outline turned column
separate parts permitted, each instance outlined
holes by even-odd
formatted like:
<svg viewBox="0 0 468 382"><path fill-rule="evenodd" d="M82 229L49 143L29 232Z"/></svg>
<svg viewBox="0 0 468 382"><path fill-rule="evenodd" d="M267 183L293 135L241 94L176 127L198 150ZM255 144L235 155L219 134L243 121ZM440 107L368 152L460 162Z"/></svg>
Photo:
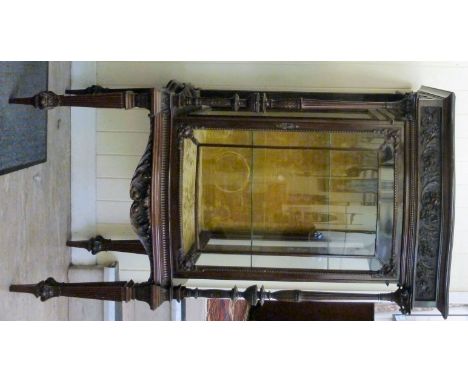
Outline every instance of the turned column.
<svg viewBox="0 0 468 382"><path fill-rule="evenodd" d="M232 290L212 289L192 289L181 286L174 287L173 293L173 297L179 301L189 297L198 298L215 298L230 299L234 301L240 298L245 299L250 305L254 306L258 304L262 305L265 300L271 300L291 302L338 301L349 301L353 302L368 301L385 301L394 302L398 304L402 313L409 313L410 306L409 295L409 291L405 288L400 287L395 291L391 293L357 293L335 292L310 291L292 290L281 290L273 292L265 291L263 286L259 289L257 285L254 285L241 292L235 286Z"/></svg>
<svg viewBox="0 0 468 382"><path fill-rule="evenodd" d="M76 94L76 90L74 95L58 95L50 91L43 91L32 97L22 98L10 98L9 104L19 104L30 105L39 109L51 109L58 106L87 107L96 108L106 108L129 109L136 107L140 107L150 109L150 103L151 97L150 92L116 91L112 91L100 93L84 93Z"/></svg>
<svg viewBox="0 0 468 382"><path fill-rule="evenodd" d="M44 301L54 297L59 297L61 296L101 300L118 301L127 302L131 300L136 300L143 301L149 304L151 309L155 309L165 301L170 301L170 290L159 286L151 282L141 283L135 283L131 281L103 282L65 283L58 282L52 278L49 278L36 284L11 285L9 289L11 292L30 293Z"/></svg>
<svg viewBox="0 0 468 382"><path fill-rule="evenodd" d="M30 293L44 301L50 298L62 296L127 302L133 299L147 302L153 310L165 301L169 301L173 298L180 302L186 298L205 298L228 299L234 301L240 298L244 299L252 306L261 305L267 300L272 300L289 302L322 301L389 301L397 303L400 307L401 312L405 314L410 313L410 295L408 289L401 287L391 293L357 293L287 290L282 290L273 292L265 291L263 286L259 289L257 285L250 286L243 291L239 291L236 286L230 290L220 289L194 289L181 286L164 288L149 282L136 284L132 281L124 282L59 283L52 278L48 279L37 284L15 285L10 285L10 291L15 292Z"/></svg>

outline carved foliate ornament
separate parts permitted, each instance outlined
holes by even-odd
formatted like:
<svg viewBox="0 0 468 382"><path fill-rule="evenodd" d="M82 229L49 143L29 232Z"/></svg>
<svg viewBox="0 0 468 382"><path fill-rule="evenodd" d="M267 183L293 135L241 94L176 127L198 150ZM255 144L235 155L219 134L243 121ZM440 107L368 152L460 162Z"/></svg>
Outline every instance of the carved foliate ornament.
<svg viewBox="0 0 468 382"><path fill-rule="evenodd" d="M34 96L34 100L33 100L35 109L36 108L43 109L51 109L55 107L60 106L60 99L58 95L50 91L43 91Z"/></svg>
<svg viewBox="0 0 468 382"><path fill-rule="evenodd" d="M417 300L431 300L435 298L436 292L437 272L439 252L439 239L441 220L441 161L440 142L442 109L438 107L426 107L421 109L421 130L419 135L420 187L419 228L419 241L417 253L415 292Z"/></svg>

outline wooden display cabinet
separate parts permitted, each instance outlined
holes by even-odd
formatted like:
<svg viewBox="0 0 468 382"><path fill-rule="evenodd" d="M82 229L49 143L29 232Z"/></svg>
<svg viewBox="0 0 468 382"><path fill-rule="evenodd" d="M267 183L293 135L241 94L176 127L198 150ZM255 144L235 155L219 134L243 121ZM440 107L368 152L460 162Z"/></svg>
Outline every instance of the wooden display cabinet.
<svg viewBox="0 0 468 382"><path fill-rule="evenodd" d="M133 178L130 194L134 202L131 209L131 221L140 240L112 241L99 237L83 242L70 241L68 245L84 247L95 253L101 250L116 250L147 254L151 262L151 276L147 283L135 284L131 282L66 284L50 279L35 285L13 285L10 290L34 293L44 299L60 295L125 301L134 298L148 302L152 309L173 298L180 300L186 297L244 298L254 305L269 299L284 301L395 301L405 314L418 306L436 306L445 318L448 313L448 294L454 211L454 93L425 87L405 94L361 94L202 90L172 80L164 89L105 89L97 86L68 92L64 97L46 91L32 98L10 100L42 108L66 106L125 108L142 107L150 111L151 132L147 148ZM288 290L269 292L255 285L243 291L190 289L173 283L173 279L197 279L299 281L392 284L396 287L392 293L354 293Z"/></svg>

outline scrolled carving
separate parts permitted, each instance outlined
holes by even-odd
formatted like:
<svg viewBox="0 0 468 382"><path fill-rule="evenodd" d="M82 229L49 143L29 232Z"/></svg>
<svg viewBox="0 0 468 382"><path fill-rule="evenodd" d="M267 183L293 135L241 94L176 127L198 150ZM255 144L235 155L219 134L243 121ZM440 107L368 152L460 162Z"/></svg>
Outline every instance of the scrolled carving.
<svg viewBox="0 0 468 382"><path fill-rule="evenodd" d="M401 142L401 138L399 130L393 130L389 129L385 131L386 136L385 141L391 144L392 144L395 150L398 149L399 146Z"/></svg>
<svg viewBox="0 0 468 382"><path fill-rule="evenodd" d="M183 147L183 140L186 139L190 139L194 144L198 146L200 144L197 140L194 135L194 132L192 127L188 125L183 125L178 127L178 138L179 148L182 149Z"/></svg>
<svg viewBox="0 0 468 382"><path fill-rule="evenodd" d="M372 273L372 276L376 278L391 278L396 277L397 273L397 268L393 261L393 255L389 263L385 264L379 269L379 270L374 273Z"/></svg>
<svg viewBox="0 0 468 382"><path fill-rule="evenodd" d="M408 314L410 313L411 301L411 297L409 289L405 287L401 286L400 285L396 291L392 293L394 302L399 305L401 313L404 314Z"/></svg>
<svg viewBox="0 0 468 382"><path fill-rule="evenodd" d="M436 296L436 290L439 244L439 237L441 221L441 156L440 147L442 110L438 107L426 107L421 109L421 128L419 136L420 185L419 230L418 234L419 240L417 254L416 268L415 295L417 300L433 300Z"/></svg>
<svg viewBox="0 0 468 382"><path fill-rule="evenodd" d="M417 95L417 93L411 92L412 93L407 93L405 98L403 99L401 104L402 106L400 109L398 114L401 114L403 118L409 121L413 121L415 118L414 112L416 103Z"/></svg>
<svg viewBox="0 0 468 382"><path fill-rule="evenodd" d="M196 105L197 101L200 97L200 89L196 88L192 85L188 83L181 83L172 79L166 86L166 90L173 93L177 96L177 101L176 103L178 107L182 107L187 106Z"/></svg>
<svg viewBox="0 0 468 382"><path fill-rule="evenodd" d="M397 150L399 147L401 143L401 134L400 130L394 129L382 129L378 130L373 130L374 134L380 135L382 136L383 135L384 140L381 146L380 145L380 150L385 150L388 146L392 146L393 150Z"/></svg>

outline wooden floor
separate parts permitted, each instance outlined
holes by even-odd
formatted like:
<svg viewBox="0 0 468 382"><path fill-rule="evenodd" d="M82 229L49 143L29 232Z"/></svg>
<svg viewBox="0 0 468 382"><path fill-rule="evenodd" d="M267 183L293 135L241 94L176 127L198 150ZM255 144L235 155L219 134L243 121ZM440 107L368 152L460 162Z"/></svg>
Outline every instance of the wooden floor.
<svg viewBox="0 0 468 382"><path fill-rule="evenodd" d="M52 299L44 303L30 295L9 292L8 288L11 283L35 283L52 275L58 281L66 281L68 267L70 262L70 250L64 246L70 232L70 108L59 108L48 112L48 145L47 162L16 172L0 176L0 320L68 320L68 299L63 297ZM60 94L70 85L70 63L49 63L49 89Z"/></svg>

